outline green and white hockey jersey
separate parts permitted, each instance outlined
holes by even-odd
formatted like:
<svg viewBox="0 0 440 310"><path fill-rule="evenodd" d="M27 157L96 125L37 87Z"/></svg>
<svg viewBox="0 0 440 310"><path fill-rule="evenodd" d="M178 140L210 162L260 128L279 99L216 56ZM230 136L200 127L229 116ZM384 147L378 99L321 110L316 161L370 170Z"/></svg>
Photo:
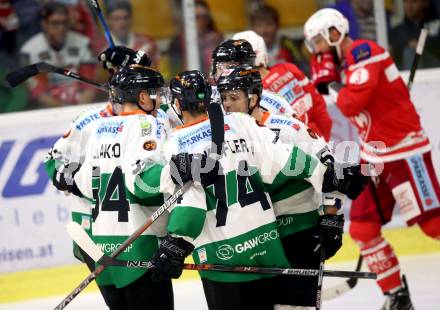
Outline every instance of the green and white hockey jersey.
<svg viewBox="0 0 440 310"><path fill-rule="evenodd" d="M160 172L164 161L162 154L162 146L165 136L162 124L154 117L144 114L127 115L102 118L87 129L87 142L85 146L85 157L81 168L75 175L75 181L78 188L85 197L93 202L92 217L92 238L106 254L110 254L124 241L141 226L164 201L163 195L159 193ZM121 259L134 260L150 260L158 247L158 236L165 236L166 230L167 215L163 215L119 256ZM101 285L113 284L117 287L123 287L129 284L144 274L147 269L133 269L117 267L108 267L97 277L97 283ZM142 197L136 197L135 192L136 177L139 170L144 170L154 177L155 173L156 187L144 188Z"/></svg>
<svg viewBox="0 0 440 310"><path fill-rule="evenodd" d="M72 164L72 167L82 163L84 159L84 151L87 140L87 128L100 119L113 116L110 105L108 104L102 104L87 109L74 119L66 132L54 145L45 160L45 165L46 171L50 179L52 179L56 170L61 171L65 164ZM72 220L80 224L89 234L91 230L91 204L87 199L76 197L70 197L76 201L70 204ZM83 260L82 256L74 243L74 254L78 259Z"/></svg>
<svg viewBox="0 0 440 310"><path fill-rule="evenodd" d="M272 200L277 218L280 235L283 237L302 230L310 228L316 225L319 216L318 211L320 205L335 205L335 198L343 200L345 195L336 192L323 194L317 193L311 184L304 180L290 180L289 185L273 191L269 188L270 195ZM260 124L272 130L283 143L291 144L298 147L306 153L315 155L322 163L329 161L333 161L333 156L325 140L317 135L301 121L292 117L280 116L265 112Z"/></svg>
<svg viewBox="0 0 440 310"><path fill-rule="evenodd" d="M206 188L196 184L187 191L171 211L168 223L168 230L171 234L182 237L194 244L193 258L196 263L207 263L228 265L285 267L289 266L280 241L275 216L267 190L268 186L279 190L291 180L306 179L320 189L322 185L322 178L325 167L315 158L306 154L296 147L278 142L274 143L275 135L270 129L259 127L248 114L232 113L225 116L225 140L223 148L223 155L220 160L223 172L217 179L216 183ZM172 154L183 152L197 153L208 152L211 141L210 121L206 120L188 127L184 127L174 132L165 149L165 157L170 158ZM230 282L238 282L255 280L266 276L255 274L244 274L202 271L201 276L215 281ZM175 186L170 179L169 166L165 166L161 175L161 191L172 193ZM142 174L142 178L148 178L147 174Z"/></svg>

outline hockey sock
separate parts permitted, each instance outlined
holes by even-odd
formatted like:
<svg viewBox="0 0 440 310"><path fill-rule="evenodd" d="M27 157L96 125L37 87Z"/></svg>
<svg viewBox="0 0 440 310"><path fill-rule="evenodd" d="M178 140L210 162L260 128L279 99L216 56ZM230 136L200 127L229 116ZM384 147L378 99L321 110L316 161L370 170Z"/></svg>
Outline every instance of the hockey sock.
<svg viewBox="0 0 440 310"><path fill-rule="evenodd" d="M384 293L397 290L402 286L400 275L400 268L398 260L391 245L381 236L361 245L361 253L370 270L373 272L377 273L377 282Z"/></svg>

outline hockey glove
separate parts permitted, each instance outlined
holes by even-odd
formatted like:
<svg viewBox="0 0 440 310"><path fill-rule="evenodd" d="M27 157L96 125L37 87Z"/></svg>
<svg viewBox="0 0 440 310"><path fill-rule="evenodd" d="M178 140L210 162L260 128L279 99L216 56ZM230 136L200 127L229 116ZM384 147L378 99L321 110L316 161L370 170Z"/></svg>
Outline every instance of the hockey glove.
<svg viewBox="0 0 440 310"><path fill-rule="evenodd" d="M130 65L137 64L144 66L151 66L151 60L146 53L140 50L138 51L122 46L116 46L112 48L108 48L104 51L98 56L98 60L103 64L104 69L108 70L112 73L116 71L117 67L121 67Z"/></svg>
<svg viewBox="0 0 440 310"><path fill-rule="evenodd" d="M156 252L152 261L153 265L151 279L156 282L163 281L173 278L179 278L183 270L184 261L187 256L190 255L194 248L192 244L186 241L182 238L178 238L167 235L161 242L159 248Z"/></svg>
<svg viewBox="0 0 440 310"><path fill-rule="evenodd" d="M344 223L344 215L337 215L327 214L320 217L315 236L317 243L324 247L325 253L325 259L328 259L335 255L337 251L341 248L342 244L342 239ZM315 251L319 251L320 247L316 246Z"/></svg>
<svg viewBox="0 0 440 310"><path fill-rule="evenodd" d="M350 165L348 164L328 164L326 172L324 174L324 178L322 188L322 192L325 193L336 191L345 194L348 198L353 199L357 198L363 190L364 190L368 183L368 177L363 175L361 171L361 165L357 164Z"/></svg>
<svg viewBox="0 0 440 310"><path fill-rule="evenodd" d="M74 176L79 170L82 164L76 163L67 163L62 166L60 170L56 169L54 174L52 178L52 183L58 190L62 191L66 191L75 195L79 197L84 197L80 191L74 181Z"/></svg>
<svg viewBox="0 0 440 310"><path fill-rule="evenodd" d="M171 169L171 178L176 185L181 185L191 180L199 182L205 187L206 187L214 183L219 173L219 168L220 166L218 161L209 157L205 154L198 154L180 153L171 157L170 167Z"/></svg>
<svg viewBox="0 0 440 310"><path fill-rule="evenodd" d="M313 82L319 93L324 94L328 94L328 90L327 85L331 82L335 81L339 81L339 76L333 54L331 52L322 53L314 54L311 59L310 65L312 77Z"/></svg>

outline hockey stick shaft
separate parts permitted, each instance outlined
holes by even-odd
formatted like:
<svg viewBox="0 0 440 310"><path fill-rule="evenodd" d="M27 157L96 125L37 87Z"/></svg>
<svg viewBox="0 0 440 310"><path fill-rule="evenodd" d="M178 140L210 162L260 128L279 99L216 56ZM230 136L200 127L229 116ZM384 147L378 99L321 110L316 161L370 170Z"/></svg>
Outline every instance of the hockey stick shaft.
<svg viewBox="0 0 440 310"><path fill-rule="evenodd" d="M219 271L224 272L254 273L267 274L292 275L299 276L317 276L361 278L368 279L375 279L376 275L377 274L368 272L367 273L346 271L338 271L310 269L298 269L269 267L247 266L233 266L210 264L185 264L183 269L192 270ZM117 266L131 268L142 268L149 269L154 268L153 262L148 261L126 260L119 260L105 255L99 247L78 223L72 222L67 225L67 231L69 235L80 248L98 264L105 266Z"/></svg>
<svg viewBox="0 0 440 310"><path fill-rule="evenodd" d="M376 279L376 274L369 272L342 271L309 269L296 269L288 268L266 267L244 266L232 266L212 264L184 264L184 269L189 270L217 271L224 272L250 273L267 274L288 275L297 276L310 276L315 277L315 276L338 277L346 278L369 279ZM104 256L98 263L107 266L117 266L131 268L142 268L149 269L154 268L153 264L149 261L129 261L114 260L107 256Z"/></svg>
<svg viewBox="0 0 440 310"><path fill-rule="evenodd" d="M6 79L12 88L24 82L30 78L36 75L44 73L53 73L63 75L67 77L75 79L92 86L100 90L104 91L108 91L105 85L103 85L95 81L90 80L81 76L77 73L71 71L67 69L54 66L46 62L41 62L23 67L8 74L6 77Z"/></svg>
<svg viewBox="0 0 440 310"><path fill-rule="evenodd" d="M410 70L410 74L407 86L409 90L411 90L418 64L422 54L423 54L424 48L428 34L428 30L424 27L421 31L417 42L416 51L412 65Z"/></svg>
<svg viewBox="0 0 440 310"><path fill-rule="evenodd" d="M108 43L111 48L115 47L115 44L108 26L105 20L101 9L99 5L98 0L90 0L91 5L93 6L103 27L105 36Z"/></svg>
<svg viewBox="0 0 440 310"><path fill-rule="evenodd" d="M324 239L322 234L320 237L320 247L321 245L320 252L320 260L318 278L317 288L316 297L316 304L315 309L318 310L321 308L322 300L322 287L324 274L325 254Z"/></svg>
<svg viewBox="0 0 440 310"><path fill-rule="evenodd" d="M159 209L155 211L143 225L139 228L110 255L111 258L115 258L121 253L135 240L147 229L153 224L156 219L160 216L183 195L186 190L191 186L192 182L187 182L168 199ZM59 310L63 309L82 291L105 269L105 265L100 265L80 283L77 287L54 308L54 310Z"/></svg>

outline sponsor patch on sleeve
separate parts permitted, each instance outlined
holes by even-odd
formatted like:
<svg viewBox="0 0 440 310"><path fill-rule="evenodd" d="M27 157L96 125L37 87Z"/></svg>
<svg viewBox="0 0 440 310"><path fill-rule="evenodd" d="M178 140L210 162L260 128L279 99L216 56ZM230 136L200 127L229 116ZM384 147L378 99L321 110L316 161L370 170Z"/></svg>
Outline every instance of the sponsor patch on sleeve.
<svg viewBox="0 0 440 310"><path fill-rule="evenodd" d="M157 144L156 141L152 140L148 140L150 141L146 141L143 145L144 150L148 151L152 151L156 149L157 148Z"/></svg>
<svg viewBox="0 0 440 310"><path fill-rule="evenodd" d="M207 256L206 249L204 248L199 248L197 251L200 263L205 263L207 260Z"/></svg>
<svg viewBox="0 0 440 310"><path fill-rule="evenodd" d="M370 57L371 55L371 48L369 44L368 43L364 43L357 46L351 50L351 53L354 59L355 63L366 59Z"/></svg>

